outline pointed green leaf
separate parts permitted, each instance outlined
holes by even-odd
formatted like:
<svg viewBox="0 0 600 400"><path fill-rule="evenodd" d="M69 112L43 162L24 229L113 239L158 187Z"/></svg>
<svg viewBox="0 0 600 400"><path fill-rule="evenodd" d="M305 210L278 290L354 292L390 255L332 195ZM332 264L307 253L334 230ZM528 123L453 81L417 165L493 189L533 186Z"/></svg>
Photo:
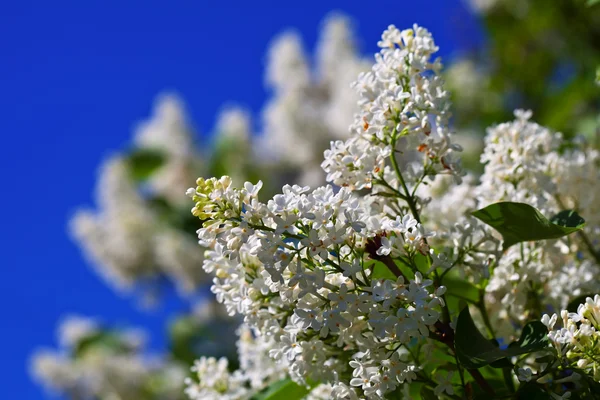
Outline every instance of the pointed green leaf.
<svg viewBox="0 0 600 400"><path fill-rule="evenodd" d="M514 366L513 365L507 358L503 358L501 359L490 363L490 366L494 368L511 368Z"/></svg>
<svg viewBox="0 0 600 400"><path fill-rule="evenodd" d="M475 325L470 314L468 307L465 307L458 317L455 335L455 346L460 363L467 368L479 368L506 357L510 357L533 352L548 347L547 332L547 328L539 321L535 321L527 324L523 329L520 339L505 349L500 349L493 342L482 335Z"/></svg>
<svg viewBox="0 0 600 400"><path fill-rule="evenodd" d="M511 344L505 352L511 357L517 355L523 354L542 349L548 346L548 340L547 336L548 332L547 327L540 321L532 321L524 326L519 339L516 343Z"/></svg>
<svg viewBox="0 0 600 400"><path fill-rule="evenodd" d="M568 228L569 227L576 227L580 226L583 227L586 221L573 210L565 210L560 212L554 216L550 218L550 222L554 224L559 226Z"/></svg>
<svg viewBox="0 0 600 400"><path fill-rule="evenodd" d="M506 249L514 244L521 242L559 238L570 234L583 228L585 224L585 220L575 212L569 210L561 212L549 220L541 214L538 210L531 206L523 203L507 202L499 202L488 206L472 213L472 215L496 229L503 237L504 241L503 248Z"/></svg>

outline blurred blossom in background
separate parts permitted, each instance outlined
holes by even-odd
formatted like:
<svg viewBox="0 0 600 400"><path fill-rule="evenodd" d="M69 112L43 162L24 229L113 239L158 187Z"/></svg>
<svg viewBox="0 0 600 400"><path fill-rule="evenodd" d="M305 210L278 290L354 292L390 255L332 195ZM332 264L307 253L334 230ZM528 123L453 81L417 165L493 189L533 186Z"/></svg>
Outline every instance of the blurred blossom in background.
<svg viewBox="0 0 600 400"><path fill-rule="evenodd" d="M569 51L566 64L559 64L551 46L539 39L548 27L568 25L554 21L545 27L526 17L544 7L539 1L479 0L405 2L385 1L372 5L361 2L305 2L300 6L234 1L222 6L186 3L136 2L41 3L5 5L0 13L4 75L2 97L7 142L1 168L9 186L2 198L8 218L4 243L8 257L0 290L4 297L5 398L41 399L56 396L77 399L184 399L183 382L194 359L203 355L229 358L231 367L249 360L236 360L235 351L252 341L248 332L236 331L239 323L214 302L209 279L201 268L204 250L197 245L198 220L190 215L191 204L184 194L197 177L229 175L236 181L264 179L263 195L270 196L288 182L314 186L324 183L321 158L330 141L346 138L358 97L350 85L372 61L380 34L390 23L402 28L418 23L433 32L446 66L445 77L454 96L457 140L464 148L466 167L478 163L485 126L502 120L518 106L539 107L543 89L525 83L509 61L519 57L527 64L550 63L539 78L552 84L557 97L542 106L561 113L540 114L541 122L589 136L595 132L590 93L581 91L576 77L590 73L594 60L583 59L588 52ZM576 32L556 43L564 48L571 40L594 49L597 32ZM537 50L528 52L516 46L503 50L503 29L523 36L522 45ZM570 127L568 121L575 115L589 125ZM545 21L565 16L549 12ZM563 11L570 10L567 0L560 0Z"/></svg>

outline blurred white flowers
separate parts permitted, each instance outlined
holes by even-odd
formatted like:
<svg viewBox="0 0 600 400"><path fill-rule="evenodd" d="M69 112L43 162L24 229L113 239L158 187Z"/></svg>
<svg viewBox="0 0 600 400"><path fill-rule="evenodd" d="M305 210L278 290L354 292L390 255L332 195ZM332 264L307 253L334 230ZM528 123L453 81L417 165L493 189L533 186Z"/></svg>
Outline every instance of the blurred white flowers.
<svg viewBox="0 0 600 400"><path fill-rule="evenodd" d="M354 45L354 40L349 19L336 15L328 18L325 22L318 44L313 69L303 50L299 36L291 31L275 39L269 52L266 81L273 94L263 112L263 130L257 142L257 149L260 155L259 159L265 157L299 172L299 177L292 182L304 185L317 185L324 182L324 176L319 167L323 151L333 139L346 138L349 134L348 127L352 121L358 97L350 85L359 73L368 69L369 63L359 55Z"/></svg>
<svg viewBox="0 0 600 400"><path fill-rule="evenodd" d="M470 398L474 384L493 398L496 393L487 380L494 377L482 367L501 361L507 398L527 389L552 398L568 398L572 392L593 393L600 381L596 356L600 321L600 296L587 297L575 313L565 310L573 296L598 291L600 223L600 153L582 139L570 140L532 121L532 111L516 110L514 120L489 127L480 161L485 166L481 177L463 171L459 145L452 130L450 96L441 74L442 67L431 32L417 25L403 31L390 24L378 43L380 50L369 68L354 49L348 19L338 16L327 19L312 68L297 35L288 32L277 39L270 50L266 81L274 93L261 115L264 123L258 135L253 135L250 114L236 108L225 109L218 120L212 153L198 151L180 102L172 97L162 97L150 121L139 126L131 154L114 156L105 163L99 182L97 212L81 211L73 218L73 231L103 274L121 288L168 278L182 292L194 292L211 277L211 290L228 315L244 319L237 333L238 369L230 368L230 360L206 353L192 366L193 378L185 379L185 394L192 399L249 399L272 385L290 385L308 399L382 399L392 395L410 396L415 383L422 398ZM79 395L135 398L150 376L176 373L178 367L165 358L145 359L141 339L129 333L105 334L95 322L77 318L61 328L62 345L76 356L71 358L55 353L38 353L32 366L36 377L63 392ZM472 64L461 64L448 74L473 108L481 101L476 82L486 78ZM488 210L489 222L473 211L499 202L534 211L541 228L525 226L521 217ZM172 328L174 357L186 352L195 327L184 318ZM228 327L212 302L197 306L195 318L209 316L211 328ZM562 328L554 328L559 315L542 315L545 310L561 310ZM552 230L551 236L523 235L536 228ZM183 192L193 199L192 220L183 200ZM475 319L487 330L483 336L468 309L478 310ZM544 358L514 356L543 352ZM572 227L559 219L578 219ZM494 2L478 2L482 11ZM279 195L272 188L286 182ZM570 208L586 216L587 224ZM194 178L196 187L184 189ZM325 177L331 185L319 186Z"/></svg>
<svg viewBox="0 0 600 400"><path fill-rule="evenodd" d="M95 320L79 317L69 317L62 322L59 329L61 346L60 351L48 350L38 350L32 358L30 367L33 377L53 392L66 394L72 399L122 399L153 398L165 400L177 400L183 398L183 380L187 373L185 365L169 360L163 356L145 352L143 335L139 330L103 331ZM155 397L149 397L153 392Z"/></svg>
<svg viewBox="0 0 600 400"><path fill-rule="evenodd" d="M302 49L299 36L290 32L280 35L270 47L266 77L273 94L263 110L264 131L257 135L252 133L251 115L238 107L226 107L218 117L211 146L200 146L180 99L173 95L158 96L151 118L137 126L133 139L134 149L129 153L115 155L106 160L100 170L97 191L97 211L82 208L72 218L70 230L100 274L119 290L132 290L136 285L151 286L166 277L184 294L195 291L206 279L201 269L202 250L195 245L191 235L196 228L186 226L187 234L178 226L173 227L170 216L165 217L165 209L171 214L186 207L184 193L197 177L226 173L236 180L244 180L261 170L268 178L272 191L286 183L321 184L326 176L320 168L321 155L332 139L347 137L357 97L350 85L357 75L368 68L368 64L355 50L349 18L336 14L325 21L316 53L316 65L311 69Z"/></svg>

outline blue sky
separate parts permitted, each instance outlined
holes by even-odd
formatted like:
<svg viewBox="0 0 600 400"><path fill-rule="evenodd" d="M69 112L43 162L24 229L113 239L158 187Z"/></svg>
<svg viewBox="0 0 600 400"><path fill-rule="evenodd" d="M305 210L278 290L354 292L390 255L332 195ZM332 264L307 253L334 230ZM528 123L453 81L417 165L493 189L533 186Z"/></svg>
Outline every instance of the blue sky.
<svg viewBox="0 0 600 400"><path fill-rule="evenodd" d="M97 167L105 156L126 146L134 123L148 116L154 96L164 90L175 90L186 101L191 117L200 132L210 131L217 111L225 104L237 103L257 114L266 97L263 82L264 55L272 37L290 26L300 32L308 49L313 47L323 17L332 10L342 11L354 18L362 52L372 54L383 28L392 23L402 28L416 22L432 30L446 60L481 41L481 30L460 0L414 1L302 1L288 6L281 2L256 2L233 0L225 2L93 1L34 1L4 2L0 7L0 102L3 144L0 171L3 187L0 203L4 213L1 245L5 256L2 263L3 277L0 281L2 358L0 374L3 378L2 399L45 399L45 394L28 379L27 360L34 347L55 345L55 325L62 314L73 313L96 316L109 323L128 323L148 328L153 336L151 346L158 350L164 342L164 321L181 305L173 298L153 313L141 309L132 298L119 297L94 274L66 233L66 220L79 205L91 205Z"/></svg>

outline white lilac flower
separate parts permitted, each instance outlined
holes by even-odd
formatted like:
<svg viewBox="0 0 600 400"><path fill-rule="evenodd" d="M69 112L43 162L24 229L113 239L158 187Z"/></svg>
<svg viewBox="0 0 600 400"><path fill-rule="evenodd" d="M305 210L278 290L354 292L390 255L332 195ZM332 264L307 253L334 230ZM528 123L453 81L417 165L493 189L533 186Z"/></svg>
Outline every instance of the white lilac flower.
<svg viewBox="0 0 600 400"><path fill-rule="evenodd" d="M340 15L333 15L325 21L317 49L315 71L311 67L305 54L299 37L294 32L287 32L276 39L269 49L266 78L267 84L274 94L263 111L263 131L257 143L256 150L261 160L270 160L298 170L301 174L294 180L299 183L315 185L323 183L324 175L318 166L321 160L321 153L327 146L330 140L348 137L348 125L352 122L357 96L349 86L358 73L367 69L368 65L358 54L354 47L350 22L347 18Z"/></svg>
<svg viewBox="0 0 600 400"><path fill-rule="evenodd" d="M241 313L259 336L275 337L274 345L269 352L270 356L285 366L295 380L316 379L330 376L332 371L328 364L337 365L336 375L350 367L339 364L335 357L339 346L349 346L359 352L386 346L389 342L406 343L413 338L423 339L439 318L443 289L433 290L431 281L418 274L415 279L405 283L401 277L396 281L372 279L371 285L365 286L370 273L358 268L369 258L363 249L360 254L351 248L378 234L367 228L368 209L352 202L352 193L345 188L335 192L329 187L320 188L310 193L299 187L284 187L284 193L265 204L257 201L258 192L234 189L229 178L198 180L198 187L194 190L195 214L220 223L207 223L199 231L199 238L212 237L213 249L207 252L205 268L215 275L213 290L231 312ZM379 396L395 387L386 372L369 367L370 372L359 385L367 396ZM362 221L365 227L361 232L333 227L350 226L346 219L350 214L355 221ZM246 296L258 279L263 296ZM402 229L418 232L419 225L406 218ZM405 379L413 379L413 368L407 359L404 369ZM343 264L357 266L357 273L344 275ZM239 226L252 226L252 231L244 235L239 234ZM369 331L376 335L365 344L362 338ZM412 247L397 248L398 254L406 254ZM358 287L373 293L373 297L357 291ZM344 240L335 240L332 235L338 236ZM329 339L335 340L336 345L332 346ZM251 209L240 205L252 204ZM274 326L271 321L281 321Z"/></svg>
<svg viewBox="0 0 600 400"><path fill-rule="evenodd" d="M338 186L307 187L285 185L280 193L264 203L258 199L261 184L236 182L227 176L196 180L196 188L187 191L195 204L191 213L204 221L197 233L200 243L208 247L202 267L214 277L211 289L230 315L240 314L257 341L266 343L265 354L296 383L322 382L320 390L335 399L352 398L380 399L427 373L428 360L420 360L410 352L418 346L448 345L457 321L444 299L446 288L442 279L448 271L478 288L480 311L496 329L496 338L517 339L518 328L548 309L564 307L570 291L576 293L598 284L592 272L597 263L594 243L576 237L540 243L527 242L502 250L500 237L467 213L497 201L527 202L549 216L567 206L593 211L596 202L586 200L584 194L597 178L598 155L581 144L564 151L563 136L530 121L532 113L517 109L514 120L489 128L482 160L486 165L478 184L472 176L464 179L457 153L462 149L451 140L449 96L440 77L441 61L432 57L437 49L430 32L418 26L401 31L391 26L383 33L374 66L355 82L359 109L346 140L333 140L322 164L329 181ZM555 328L558 315L541 317L555 352L562 367L596 371L595 356L600 315L600 296L582 303L577 313L561 312L562 328ZM271 82L282 94L283 102L274 104L267 119L274 125L293 127L289 114L310 85L309 68L297 39L288 35L278 44L280 48L271 67ZM221 361L204 359L200 362L223 371L221 380L201 377L209 389L246 397L245 369L226 374ZM437 377L431 388L438 396L455 394L452 374ZM518 377L523 381L534 380L528 357L519 361ZM581 235L599 235L600 227L593 218ZM552 375L537 369L535 382L544 384ZM310 109L300 110L307 120L323 116ZM198 398L198 384L190 383L189 390ZM292 140L285 144L301 152ZM257 388L266 378L255 379ZM310 162L298 155L297 162Z"/></svg>
<svg viewBox="0 0 600 400"><path fill-rule="evenodd" d="M459 179L462 174L459 161L454 159L452 151L460 151L460 147L452 143L448 123L450 103L442 81L438 74L442 66L438 59L433 60L432 56L438 49L428 31L418 26L401 32L391 25L384 33L378 45L382 48L371 71L360 75L354 85L360 96L361 110L351 127L352 137L345 142L340 141L332 142L330 149L325 151L325 159L321 166L327 173L328 181L355 189L369 188L383 179L385 162L392 152L399 152L416 172L414 180L405 183L410 186L416 185L417 178L439 174L450 174Z"/></svg>

